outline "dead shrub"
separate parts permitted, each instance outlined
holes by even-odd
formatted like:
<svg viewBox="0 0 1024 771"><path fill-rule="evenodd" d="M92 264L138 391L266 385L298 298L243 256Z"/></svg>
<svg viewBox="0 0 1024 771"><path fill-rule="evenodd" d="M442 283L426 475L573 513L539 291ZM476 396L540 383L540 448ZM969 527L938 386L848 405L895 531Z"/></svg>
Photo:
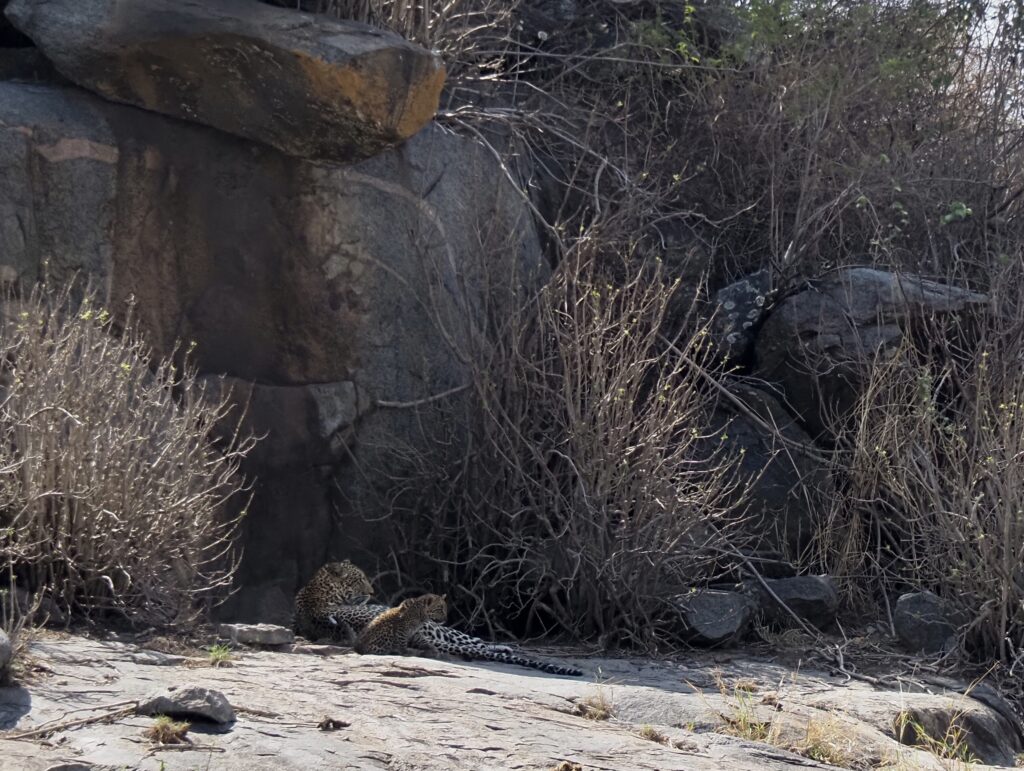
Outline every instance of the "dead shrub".
<svg viewBox="0 0 1024 771"><path fill-rule="evenodd" d="M719 439L703 433L716 398L708 383L714 376L707 338L699 324L676 321L680 331L674 343L663 337L666 315L680 283L665 276L660 265L607 257L586 239L540 291L528 295L503 273L510 261L505 252L483 254L483 263L502 267L491 274L486 326L471 331L464 357L470 382L462 397L425 406L421 450L395 448L390 466L396 474L385 501L396 541L395 565L445 589L469 626L510 627L518 632L551 632L614 643L653 645L666 638L673 614L666 599L710 579L724 550L723 539L735 523L726 517L732 469L718 454Z"/></svg>
<svg viewBox="0 0 1024 771"><path fill-rule="evenodd" d="M67 614L115 613L138 623L159 624L190 621L202 601L215 601L226 593L234 570L233 539L238 519L226 516L221 505L242 486L236 467L251 443L236 436L219 439L217 429L228 413L226 402L207 399L191 366L177 368L169 357L151 364L150 352L130 317L116 336L109 312L99 307L92 291L77 303L70 288L56 291L36 287L23 298L6 300L0 336L3 396L0 411L0 555L19 584L32 592L45 593L50 604Z"/></svg>
<svg viewBox="0 0 1024 771"><path fill-rule="evenodd" d="M1024 431L1024 275L1018 263L998 276L990 312L931 328L874 360L861 401L838 441L847 482L822 534L825 565L862 590L861 600L911 587L931 590L946 598L965 621L961 634L973 655L1015 662L1024 646Z"/></svg>

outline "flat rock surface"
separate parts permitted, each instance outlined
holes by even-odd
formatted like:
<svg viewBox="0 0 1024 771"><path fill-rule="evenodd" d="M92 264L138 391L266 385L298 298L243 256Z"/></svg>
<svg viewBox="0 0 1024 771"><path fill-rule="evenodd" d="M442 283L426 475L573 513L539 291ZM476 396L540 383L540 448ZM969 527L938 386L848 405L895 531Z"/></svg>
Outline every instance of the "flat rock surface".
<svg viewBox="0 0 1024 771"><path fill-rule="evenodd" d="M560 678L510 666L390 656L359 656L335 647L320 654L243 651L227 666L213 667L198 654L180 666L154 666L137 663L138 646L44 632L30 647L35 675L21 687L0 689L0 769L46 769L62 763L134 769L529 769L552 770L565 760L586 769L683 771L764 770L834 767L787 751L788 742L799 744L811 724L848 749L850 765L865 767L902 762L915 769L944 768L936 757L897 743L892 737L893 718L906 707L931 717L957 712L969 721L1007 734L988 741L1009 743L1014 732L991 709L970 698L934 687L930 693L875 688L867 683L758 660L724 656L658 661L628 658L565 658L586 671L583 678ZM169 686L199 686L221 691L236 709L237 721L222 734L193 726L189 749L158 747L141 735L153 720L130 714L132 703ZM771 744L725 733L744 721L773 726ZM582 703L607 708L608 719L594 720L579 716ZM11 737L48 724L59 728L47 737ZM105 716L108 720L60 728L67 722Z"/></svg>

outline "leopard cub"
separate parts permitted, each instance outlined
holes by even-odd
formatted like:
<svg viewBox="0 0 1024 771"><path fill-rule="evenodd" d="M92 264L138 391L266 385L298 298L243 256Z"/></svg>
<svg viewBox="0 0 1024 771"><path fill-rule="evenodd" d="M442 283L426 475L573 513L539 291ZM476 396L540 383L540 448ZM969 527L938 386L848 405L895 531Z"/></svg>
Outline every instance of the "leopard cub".
<svg viewBox="0 0 1024 771"><path fill-rule="evenodd" d="M410 638L429 622L443 622L448 614L445 595L427 594L421 596L404 600L401 604L382 613L370 622L359 635L354 646L356 651L361 654L407 654ZM436 649L428 652L436 654Z"/></svg>

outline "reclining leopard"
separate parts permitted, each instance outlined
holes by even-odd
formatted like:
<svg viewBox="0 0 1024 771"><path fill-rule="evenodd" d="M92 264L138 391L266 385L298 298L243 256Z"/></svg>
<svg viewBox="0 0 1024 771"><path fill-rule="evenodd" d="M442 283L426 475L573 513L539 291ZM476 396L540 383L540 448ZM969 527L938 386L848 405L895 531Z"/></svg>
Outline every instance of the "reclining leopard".
<svg viewBox="0 0 1024 771"><path fill-rule="evenodd" d="M410 639L429 621L442 622L446 619L447 609L445 597L434 594L428 594L404 600L401 604L382 613L372 620L358 635L354 648L359 654L407 654Z"/></svg>
<svg viewBox="0 0 1024 771"><path fill-rule="evenodd" d="M325 638L348 645L353 644L357 635L376 617L389 610L389 606L369 603L374 591L364 572L347 560L324 564L297 594L294 627L296 633L312 640ZM488 642L443 625L433 620L428 620L410 637L409 646L461 657L467 660L485 660L518 665L558 675L579 676L583 673L575 668L557 665L523 656L508 646Z"/></svg>

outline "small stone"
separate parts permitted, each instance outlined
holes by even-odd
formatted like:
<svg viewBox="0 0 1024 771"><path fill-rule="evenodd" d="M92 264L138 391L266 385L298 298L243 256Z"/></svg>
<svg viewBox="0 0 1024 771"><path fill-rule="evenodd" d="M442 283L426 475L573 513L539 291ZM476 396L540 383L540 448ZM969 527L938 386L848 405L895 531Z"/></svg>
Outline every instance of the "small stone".
<svg viewBox="0 0 1024 771"><path fill-rule="evenodd" d="M171 689L164 693L155 694L139 704L136 710L136 714L152 716L163 715L191 720L203 720L219 724L227 724L235 721L234 710L224 695L220 691L199 687L188 687L181 689Z"/></svg>
<svg viewBox="0 0 1024 771"><path fill-rule="evenodd" d="M948 604L934 593L925 591L905 593L898 598L893 615L893 621L898 640L910 652L940 653L955 635L957 630Z"/></svg>
<svg viewBox="0 0 1024 771"><path fill-rule="evenodd" d="M163 653L158 651L147 650L143 650L130 654L130 660L134 663L143 665L158 666L169 666L181 664L187 660L184 656Z"/></svg>
<svg viewBox="0 0 1024 771"><path fill-rule="evenodd" d="M275 646L294 643L294 633L288 628L272 624L239 624L221 624L218 629L218 633L221 637L226 638L237 644Z"/></svg>
<svg viewBox="0 0 1024 771"><path fill-rule="evenodd" d="M691 643L703 646L714 646L726 644L736 640L746 631L755 609L753 601L746 594L724 590L707 590L686 595L679 595L674 598L674 603L679 611L683 637Z"/></svg>

